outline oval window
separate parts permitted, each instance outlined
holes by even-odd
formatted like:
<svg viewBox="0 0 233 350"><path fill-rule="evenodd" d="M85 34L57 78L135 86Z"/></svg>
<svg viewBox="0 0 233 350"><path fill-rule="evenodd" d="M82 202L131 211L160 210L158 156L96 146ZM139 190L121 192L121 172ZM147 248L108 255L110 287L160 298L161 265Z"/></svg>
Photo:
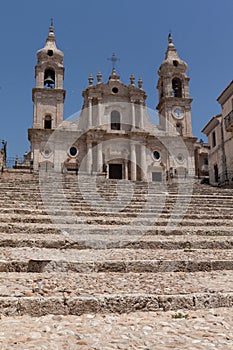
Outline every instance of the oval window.
<svg viewBox="0 0 233 350"><path fill-rule="evenodd" d="M47 148L44 152L45 155L48 156L50 155L51 151L48 149Z"/></svg>
<svg viewBox="0 0 233 350"><path fill-rule="evenodd" d="M69 151L71 156L76 156L77 152L77 148L73 146L72 146Z"/></svg>
<svg viewBox="0 0 233 350"><path fill-rule="evenodd" d="M178 154L177 159L181 164L184 160L184 158L182 154Z"/></svg>
<svg viewBox="0 0 233 350"><path fill-rule="evenodd" d="M155 160L159 160L160 158L160 153L158 151L154 151L153 153L153 157Z"/></svg>
<svg viewBox="0 0 233 350"><path fill-rule="evenodd" d="M113 87L112 90L112 92L116 94L117 92L118 94L118 90L119 91L117 87Z"/></svg>

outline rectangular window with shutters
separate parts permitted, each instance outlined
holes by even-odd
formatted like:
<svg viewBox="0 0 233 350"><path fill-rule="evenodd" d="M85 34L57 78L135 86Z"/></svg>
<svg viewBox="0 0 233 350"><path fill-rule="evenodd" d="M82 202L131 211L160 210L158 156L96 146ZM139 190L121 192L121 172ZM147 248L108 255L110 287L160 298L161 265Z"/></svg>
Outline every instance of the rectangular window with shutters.
<svg viewBox="0 0 233 350"><path fill-rule="evenodd" d="M212 147L214 148L216 145L216 135L215 131L213 131L212 136Z"/></svg>

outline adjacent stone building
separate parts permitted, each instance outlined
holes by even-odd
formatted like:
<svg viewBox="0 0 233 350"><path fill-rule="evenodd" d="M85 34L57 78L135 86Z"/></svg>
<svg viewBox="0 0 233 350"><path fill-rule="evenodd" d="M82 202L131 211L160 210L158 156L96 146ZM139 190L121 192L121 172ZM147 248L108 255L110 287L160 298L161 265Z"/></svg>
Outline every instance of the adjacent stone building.
<svg viewBox="0 0 233 350"><path fill-rule="evenodd" d="M152 125L146 105L146 96L141 78L135 85L135 78L132 74L128 85L123 84L114 67L107 82L102 81L102 73L97 74L97 81L94 85L94 76L89 76L89 85L83 92L83 105L78 116L63 121L63 109L66 93L63 87L64 74L63 53L57 48L54 33L54 28L50 27L45 47L37 52L37 63L35 69L36 85L32 92L34 107L33 125L28 134L31 146L31 155L34 172L43 169L47 171L70 172L103 175L113 179L119 179L149 181L161 181L170 177L174 178L194 176L195 172L194 152L196 139L192 134L191 115L191 99L189 93L189 78L186 73L188 66L179 56L170 34L165 58L158 71L159 78L157 86L159 96L157 108L158 114L158 125Z"/></svg>
<svg viewBox="0 0 233 350"><path fill-rule="evenodd" d="M209 175L208 157L209 153L209 145L202 140L198 141L200 142L196 142L195 147L195 155L194 153L195 159L195 170L196 170L195 174L197 178L204 178L208 179Z"/></svg>
<svg viewBox="0 0 233 350"><path fill-rule="evenodd" d="M209 121L202 131L208 138L208 143L210 148L209 155L209 169L210 183L213 185L220 185L229 184L233 182L233 155L232 151L233 147L233 80L221 94L217 99L221 106L222 113L215 116Z"/></svg>

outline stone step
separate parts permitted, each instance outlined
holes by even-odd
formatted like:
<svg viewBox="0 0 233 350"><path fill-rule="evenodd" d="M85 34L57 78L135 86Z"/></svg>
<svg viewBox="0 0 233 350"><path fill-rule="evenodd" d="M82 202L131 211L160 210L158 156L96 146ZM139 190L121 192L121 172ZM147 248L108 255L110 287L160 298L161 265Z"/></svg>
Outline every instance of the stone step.
<svg viewBox="0 0 233 350"><path fill-rule="evenodd" d="M46 206L46 212L43 203L38 203L32 202L31 204L24 202L20 204L16 203L12 203L6 202L6 204L0 206L0 213L5 213L13 211L13 212L17 213L18 211L28 213L44 213L48 212L64 213L68 212L67 203L73 211L77 211L90 212L92 213L96 211L105 213L106 212L129 212L129 213L142 210L147 213L160 211L165 214L170 212L174 209L174 205L163 204L151 205L147 203L144 205L138 204L134 204L124 205L121 203L117 203L102 205L92 205L84 203L70 202L65 203L64 202L52 203ZM176 210L177 212L185 210L188 214L201 214L203 215L212 213L216 215L230 215L233 209L233 207L228 206L224 205L220 205L216 203L216 205L212 205L205 209L205 206L201 206L197 204L193 205L191 204L186 207L176 204Z"/></svg>
<svg viewBox="0 0 233 350"><path fill-rule="evenodd" d="M85 262L77 261L53 260L48 258L46 259L39 258L41 259L19 260L0 260L0 272L16 272L20 273L25 272L32 272L36 273L49 272L61 272L68 273L72 272L77 273L84 273L86 274L94 272L98 273L103 272L111 272L122 273L126 275L130 273L141 273L148 272L153 273L176 272L196 272L233 270L233 260L203 260L199 261L191 260L137 260L133 261L129 260L122 261L114 260L94 261L90 260Z"/></svg>
<svg viewBox="0 0 233 350"><path fill-rule="evenodd" d="M23 204L19 202L22 201L29 206L32 203L39 205L45 203L59 204L60 206L65 201L74 204L80 203L85 204L91 204L95 202L95 206L99 203L95 201L100 201L99 205L102 206L108 204L114 204L123 203L129 205L144 205L147 203L156 206L156 201L165 205L173 205L182 202L189 205L199 205L203 208L208 204L215 206L224 207L233 206L233 200L216 197L209 199L189 197L184 198L180 196L169 197L152 195L154 196L143 198L136 197L134 198L127 197L129 198L111 197L107 197L99 196L96 199L93 193L93 196L83 198L78 196L64 196L53 198L48 195L48 197L43 197L43 202L38 193L34 198L32 193L28 198L22 194L19 198L3 196L0 200L0 207L4 207L6 200L10 203L14 204L18 203L18 205Z"/></svg>
<svg viewBox="0 0 233 350"><path fill-rule="evenodd" d="M32 272L57 271L68 272L68 271L89 273L90 272L97 272L106 271L127 273L132 272L150 272L155 273L160 272L183 271L187 272L196 271L233 270L232 249L222 250L202 249L166 250L121 248L115 249L111 248L107 249L74 249L64 249L34 248L24 247L18 248L2 247L1 252L0 271L5 272L12 271L21 272L25 271Z"/></svg>
<svg viewBox="0 0 233 350"><path fill-rule="evenodd" d="M78 224L87 221L90 223L98 221L100 225L102 220L104 224L129 224L133 220L137 225L137 222L148 221L147 225L155 223L162 225L170 220L170 213L158 213L158 219L156 216L157 212L129 212L131 213L123 212L104 212L102 213L86 211L78 212L73 211L72 216L70 212L61 214L56 211L50 214L55 217L57 223L73 222ZM233 222L232 215L214 215L188 214L182 215L182 213L177 212L173 214L173 221L180 220L180 216L182 219L182 225L188 225L192 226L196 224L198 225L202 224L208 226L212 224L219 226L225 223L225 226L231 226ZM28 215L16 214L5 214L0 212L0 222L4 223L8 222L13 223L51 223L50 215L46 214Z"/></svg>
<svg viewBox="0 0 233 350"><path fill-rule="evenodd" d="M71 189L65 191L62 189L62 193L58 192L54 193L50 191L46 192L37 191L28 189L27 191L17 188L12 188L11 192L5 191L1 189L2 195L0 201L4 203L4 197L10 200L25 199L29 200L32 198L30 197L39 198L42 192L45 198L47 196L54 200L58 200L66 197L70 199L74 198L77 199L97 197L105 198L111 200L119 198L122 200L128 200L129 198L133 200L144 201L148 198L156 197L161 198L159 197L165 198L169 201L174 201L178 197L184 199L189 199L191 196L193 200L198 201L212 202L218 200L223 200L229 203L233 203L232 197L230 192L228 196L222 196L219 194L212 194L206 195L198 194L194 192L185 194L180 193L176 194L171 193L168 191L143 193L133 192L126 192L128 191L113 193L110 189L103 191L94 192L90 190L88 193L82 193L78 191L74 191Z"/></svg>
<svg viewBox="0 0 233 350"><path fill-rule="evenodd" d="M75 296L79 296L105 294L120 294L122 295L130 293L139 294L139 293L146 294L177 294L200 293L206 292L210 293L225 292L232 292L233 270L221 270L219 271L173 272L161 272L157 273L143 272L131 272L126 275L121 273L108 271L109 272L103 272L76 273L72 272L68 273L60 272L45 272L41 273L35 272L24 272L20 273L12 272L0 272L0 279L6 282L0 285L0 297L19 297L26 296L26 292L33 292L35 297L40 295L49 296L62 296L64 292Z"/></svg>
<svg viewBox="0 0 233 350"><path fill-rule="evenodd" d="M52 202L61 202L65 199L71 202L80 201L82 202L101 199L101 202L118 202L116 201L138 203L142 204L149 201L153 203L152 199L156 199L166 201L167 204L171 204L176 203L178 199L181 201L185 201L185 203L202 204L203 207L205 203L216 204L218 201L221 206L223 201L227 204L232 205L233 201L232 196L226 197L222 197L217 195L205 196L190 194L184 196L179 194L173 195L167 192L161 194L157 193L143 194L131 194L126 191L122 194L116 195L109 194L105 192L104 194L98 193L93 193L90 191L88 195L80 193L76 191L76 193L68 192L64 192L58 195L54 195L50 193L45 194L40 192L36 194L35 192L30 191L25 194L21 192L19 192L16 198L13 191L12 195L2 194L0 200L0 204L3 204L5 199L9 200L11 202L16 202L20 200L25 200L26 203L30 203L31 201L35 201L41 203L47 199L48 203L51 199ZM41 199L41 194L43 196Z"/></svg>
<svg viewBox="0 0 233 350"><path fill-rule="evenodd" d="M35 259L59 260L72 261L89 261L118 260L122 261L127 260L127 261L142 260L182 260L207 260L211 261L216 259L221 260L231 260L233 257L233 249L220 250L206 249L188 249L183 251L180 249L176 250L158 249L130 249L125 247L116 249L104 249L100 247L100 249L86 249L82 250L72 249L45 249L25 247L19 248L2 247L1 254L2 259L20 259L24 260Z"/></svg>
<svg viewBox="0 0 233 350"><path fill-rule="evenodd" d="M26 208L22 207L18 208L12 205L11 207L0 207L0 215L19 214L20 216L25 215L34 215L32 216L55 214L59 216L66 216L70 214L70 210L65 208L63 209L46 211L45 209L34 208L30 207ZM227 207L227 208L214 208L212 207L205 210L205 211L199 206L193 207L187 210L185 214L186 217L199 218L204 217L208 218L212 217L217 219L219 217L227 218L228 219L232 219L232 208ZM82 206L78 209L77 207L72 207L72 211L77 214L80 214L80 210L82 214L100 215L94 210L88 209ZM126 208L125 210L119 213L119 215L128 215L132 214L136 215L139 213L135 213L135 208ZM165 217L169 215L171 210L166 209L162 209L160 216ZM148 208L147 211L148 214L153 215L153 209ZM106 215L112 214L112 211L107 211L102 212Z"/></svg>
<svg viewBox="0 0 233 350"><path fill-rule="evenodd" d="M151 229L158 227L167 227L168 222L172 221L172 224L178 227L182 226L191 228L197 226L206 228L215 226L220 228L224 226L225 227L231 228L233 224L233 220L227 220L227 222L224 218L212 219L193 219L183 218L179 215L175 216L171 219L167 218L158 218L154 215L138 215L135 217L120 217L114 216L110 217L106 216L88 216L82 215L76 216L74 215L69 217L63 216L55 216L51 218L55 221L55 224L59 226L69 224L69 229L79 229L79 225L97 225L118 226L118 228L125 226L134 225L135 227L140 226L143 231L147 226ZM7 225L15 230L16 228L20 228L20 225L25 225L25 229L30 228L35 228L34 224L42 225L48 224L51 228L51 221L48 216L37 217L31 216L33 217L19 217L16 219L8 220L7 217L1 219L0 226L0 230L3 231L6 224Z"/></svg>
<svg viewBox="0 0 233 350"><path fill-rule="evenodd" d="M178 250L186 249L190 250L197 249L233 249L233 236L216 236L213 238L212 236L178 235L163 236L155 235L143 235L135 240L129 235L122 235L119 240L116 235L110 238L107 236L95 234L96 235L87 235L76 240L72 240L72 236L65 237L64 235L60 234L32 234L18 233L14 234L0 233L0 247L10 247L15 248L24 247L37 248L68 249L72 248L75 249L85 249L89 248L96 249L105 248L107 249L112 248L116 249L120 248L141 249L155 249Z"/></svg>
<svg viewBox="0 0 233 350"><path fill-rule="evenodd" d="M147 234L154 235L171 235L169 234L178 235L189 234L190 236L194 235L209 236L232 236L233 232L230 227L225 225L217 226L214 224L207 227L205 225L199 226L196 225L192 226L174 226L168 227L166 222L164 226L158 225L150 226L142 225L138 226L133 223L130 225L105 225L107 224L99 225L91 224L87 223L77 224L47 224L35 223L37 224L29 223L0 223L0 233L5 233L9 234L13 233L42 234L57 234L62 233L65 237L69 236L75 240L85 237L90 234L97 235L95 234L111 237L117 235L120 239L122 235L129 234L136 240L143 235Z"/></svg>
<svg viewBox="0 0 233 350"><path fill-rule="evenodd" d="M232 281L233 271L213 271L215 272L165 273L161 274L131 273L126 276L119 273L95 273L83 274L45 273L41 274L25 273L18 274L12 273L1 273L0 277L4 282L4 286L0 286L0 307L3 315L23 315L40 316L50 314L70 314L79 315L85 313L121 313L137 311L162 311L184 309L189 310L222 307L232 307L233 303Z"/></svg>
<svg viewBox="0 0 233 350"><path fill-rule="evenodd" d="M101 195L112 198L116 198L118 196L124 196L127 192L132 197L138 196L140 198L149 196L153 195L162 196L169 196L173 198L177 196L184 197L189 197L191 193L195 199L202 198L207 200L211 200L213 198L218 198L227 200L232 201L232 189L227 192L225 192L222 190L218 192L212 192L210 189L208 192L204 192L197 189L180 189L175 192L171 191L169 188L159 187L154 188L152 187L139 189L135 186L127 188L127 187L112 189L114 188L109 187L103 188L105 187L94 187L90 184L86 184L87 190L84 191L82 187L80 190L77 186L73 187L62 185L57 188L51 188L51 184L46 190L44 187L26 185L20 186L18 185L14 186L10 184L8 188L2 187L0 182L0 188L2 193L10 198L13 198L17 196L24 196L28 199L29 194L33 194L37 196L41 193L52 196L52 198L58 198L65 194L65 195L70 196L90 196L88 194ZM60 192L62 189L62 193Z"/></svg>
<svg viewBox="0 0 233 350"><path fill-rule="evenodd" d="M224 307L233 307L233 293L219 293L206 293L166 295L139 294L139 295L131 294L123 295L114 295L82 296L74 298L70 297L44 297L40 296L36 297L16 297L0 298L0 307L3 315L12 316L16 316L29 315L33 317L39 317L50 314L57 315L69 315L121 313L130 313L138 311L145 312L176 310L193 310Z"/></svg>
<svg viewBox="0 0 233 350"><path fill-rule="evenodd" d="M52 214L56 210L56 214L61 215L67 214L71 211L64 206L64 201L63 206L56 209L56 208L49 210L47 207L46 211L41 202L40 206L34 204L25 206L25 203L18 204L8 203L0 206L0 214L11 214L34 215L44 215L51 212ZM223 216L225 215L230 216L231 213L232 215L232 208L228 206L221 205L208 207L206 208L199 205L189 205L186 211L186 215L196 215L209 216L213 214L214 217L218 215ZM72 210L76 212L89 213L87 212L95 213L96 212L95 208L92 208L84 203L76 203L71 205ZM135 206L128 206L120 213L128 213L135 212L136 209ZM166 206L162 209L161 214L169 214L174 207L175 206ZM159 206L151 206L147 208L147 212L150 213L161 207ZM108 207L103 213L112 213L112 211L117 209L117 205L114 205L114 208ZM142 206L138 206L138 210L144 207Z"/></svg>

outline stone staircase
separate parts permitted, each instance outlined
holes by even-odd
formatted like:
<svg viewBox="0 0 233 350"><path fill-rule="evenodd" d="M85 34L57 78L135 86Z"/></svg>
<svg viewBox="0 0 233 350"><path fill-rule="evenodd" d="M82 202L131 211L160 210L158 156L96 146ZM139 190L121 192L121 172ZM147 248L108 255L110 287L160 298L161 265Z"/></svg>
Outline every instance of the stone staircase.
<svg viewBox="0 0 233 350"><path fill-rule="evenodd" d="M151 311L229 307L233 306L233 219L232 215L233 205L232 190L216 188L189 182L165 185L128 182L81 176L46 174L38 175L26 173L4 173L0 179L0 252L0 313L7 316L18 315L42 316L47 314L70 315L80 315L86 313L127 313L137 311Z"/></svg>

